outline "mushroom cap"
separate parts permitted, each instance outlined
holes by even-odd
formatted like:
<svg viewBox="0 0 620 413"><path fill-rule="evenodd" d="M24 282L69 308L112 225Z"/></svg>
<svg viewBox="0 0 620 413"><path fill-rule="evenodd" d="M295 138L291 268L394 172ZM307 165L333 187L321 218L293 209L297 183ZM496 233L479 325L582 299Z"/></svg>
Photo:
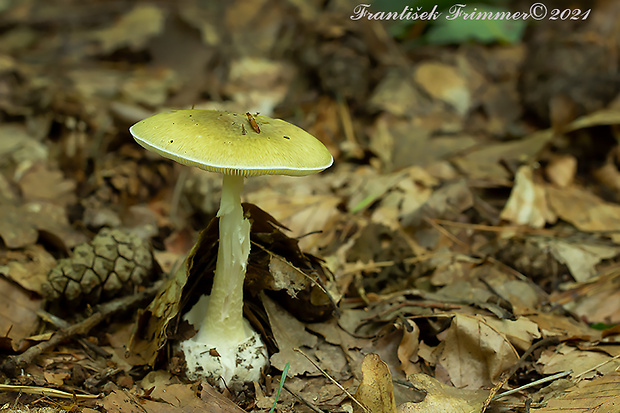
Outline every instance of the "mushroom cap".
<svg viewBox="0 0 620 413"><path fill-rule="evenodd" d="M136 141L145 148L182 164L195 166L205 170L232 175L250 176L261 175L284 175L301 176L319 172L332 165L333 159L330 153L322 143L304 130L285 121L258 115L254 116L261 132L256 132L246 114L209 110L175 110L154 115L133 125L130 130Z"/></svg>

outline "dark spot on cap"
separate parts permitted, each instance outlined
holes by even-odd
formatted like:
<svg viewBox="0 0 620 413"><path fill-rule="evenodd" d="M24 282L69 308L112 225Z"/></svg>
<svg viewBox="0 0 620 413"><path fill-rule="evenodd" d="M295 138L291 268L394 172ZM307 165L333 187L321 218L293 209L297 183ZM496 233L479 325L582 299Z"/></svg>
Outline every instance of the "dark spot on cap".
<svg viewBox="0 0 620 413"><path fill-rule="evenodd" d="M287 136L283 136L284 139L289 139L291 138Z"/></svg>
<svg viewBox="0 0 620 413"><path fill-rule="evenodd" d="M170 143L173 143L173 140L170 140Z"/></svg>

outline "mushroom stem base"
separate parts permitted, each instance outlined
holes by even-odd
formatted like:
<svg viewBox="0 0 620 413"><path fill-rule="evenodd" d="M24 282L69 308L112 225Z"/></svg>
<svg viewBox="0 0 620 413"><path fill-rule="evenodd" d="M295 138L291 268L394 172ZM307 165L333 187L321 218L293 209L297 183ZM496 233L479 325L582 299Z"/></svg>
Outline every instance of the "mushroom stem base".
<svg viewBox="0 0 620 413"><path fill-rule="evenodd" d="M180 343L179 347L184 353L187 366L187 377L192 380L206 380L213 385L221 388L239 383L256 381L260 380L262 370L268 365L268 357L267 350L261 339L259 334L253 331L248 321L243 319L244 338L239 341L232 341L227 337L205 334L195 336ZM203 314L209 300L209 296L202 296L194 306L184 317L191 325L193 320Z"/></svg>

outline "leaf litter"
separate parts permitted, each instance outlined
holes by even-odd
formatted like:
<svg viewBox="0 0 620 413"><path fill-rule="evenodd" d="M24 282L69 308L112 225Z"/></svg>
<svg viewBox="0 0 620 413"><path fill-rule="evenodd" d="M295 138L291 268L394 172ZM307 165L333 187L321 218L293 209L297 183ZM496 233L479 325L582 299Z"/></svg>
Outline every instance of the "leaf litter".
<svg viewBox="0 0 620 413"><path fill-rule="evenodd" d="M347 2L323 4L293 1L262 8L239 1L224 5L193 0L174 4L95 1L87 6L71 0L62 4L27 1L2 4L3 30L0 36L0 271L3 295L0 317L4 390L0 397L3 409L39 411L269 411L285 364L291 363L275 411L474 412L489 409L548 411L612 411L617 402L620 224L618 75L611 57L616 55L619 28L613 20L618 4L595 1L590 21L528 27L526 40L512 44L464 44L457 48L416 44L425 28L413 23L408 36L395 40L379 22L354 22ZM194 333L179 317L209 288L217 250L216 212L220 181L145 153L132 142L127 127L155 111L194 107L269 114L295 122L322 140L335 156L335 166L321 175L299 179L267 177L248 180L245 207L252 218L252 247L246 287L246 316L268 343L271 365L263 380L237 392L186 381L183 356L174 351L173 343ZM149 277L115 291L110 303L85 299L70 311L59 311L41 298L51 268L78 266L81 248L110 229L126 231L151 246L156 263ZM110 247L120 253L115 271L129 268L118 239ZM75 395L72 402L62 401L60 391Z"/></svg>

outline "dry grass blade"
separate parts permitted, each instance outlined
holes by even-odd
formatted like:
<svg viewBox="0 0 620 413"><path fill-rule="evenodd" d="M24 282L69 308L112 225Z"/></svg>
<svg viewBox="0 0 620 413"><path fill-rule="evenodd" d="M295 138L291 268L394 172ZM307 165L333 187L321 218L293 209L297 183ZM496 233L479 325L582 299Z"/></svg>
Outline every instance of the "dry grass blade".
<svg viewBox="0 0 620 413"><path fill-rule="evenodd" d="M101 395L96 395L78 394L70 393L55 389L51 389L42 387L34 386L10 385L0 384L0 391L18 392L37 395L54 397L68 399L74 399L81 400L92 399L96 399L101 397Z"/></svg>

